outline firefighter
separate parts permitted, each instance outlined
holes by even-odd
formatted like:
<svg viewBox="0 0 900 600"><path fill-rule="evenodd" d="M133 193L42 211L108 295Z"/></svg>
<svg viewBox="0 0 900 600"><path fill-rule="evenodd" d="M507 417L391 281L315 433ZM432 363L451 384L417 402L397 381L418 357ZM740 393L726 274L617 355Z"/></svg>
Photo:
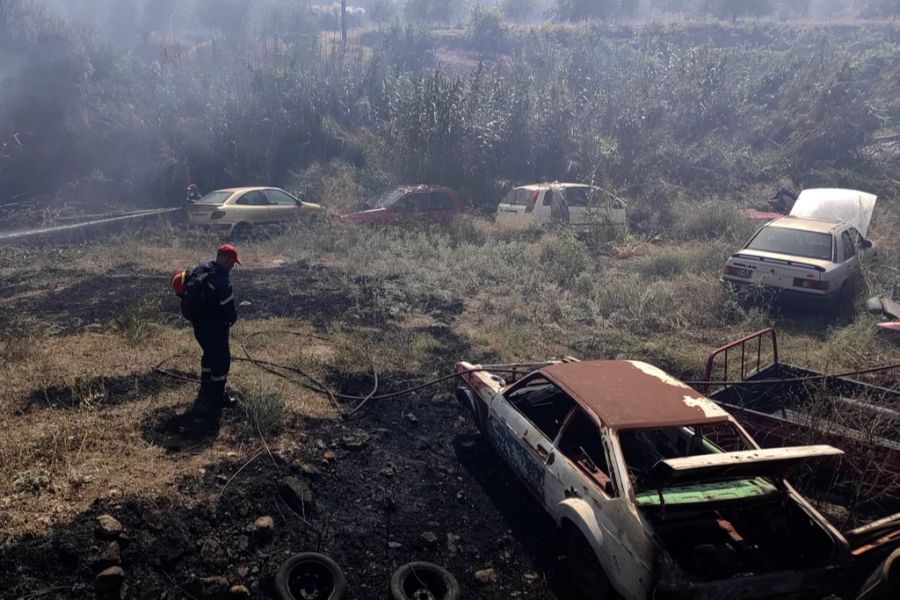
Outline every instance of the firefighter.
<svg viewBox="0 0 900 600"><path fill-rule="evenodd" d="M194 335L202 350L201 367L201 382L195 407L203 411L209 409L218 410L234 406L235 402L227 393L225 389L231 361L229 342L229 330L237 319L233 289L229 279L229 273L235 264L241 264L235 247L230 244L223 244L218 248L215 260L197 265L192 271L192 278L201 273L207 274L199 291L197 303L193 310L193 319Z"/></svg>
<svg viewBox="0 0 900 600"><path fill-rule="evenodd" d="M194 183L190 183L186 189L186 193L185 200L187 204L194 203L202 197L199 191L198 186Z"/></svg>

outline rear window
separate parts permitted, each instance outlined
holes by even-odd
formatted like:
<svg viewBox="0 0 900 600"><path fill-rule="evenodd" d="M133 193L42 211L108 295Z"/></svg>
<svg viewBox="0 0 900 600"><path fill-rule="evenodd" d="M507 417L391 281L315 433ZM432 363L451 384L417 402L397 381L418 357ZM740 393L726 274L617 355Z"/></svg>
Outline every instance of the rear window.
<svg viewBox="0 0 900 600"><path fill-rule="evenodd" d="M832 235L828 233L813 232L777 227L763 227L747 245L747 249L757 250L802 257L826 260L832 260Z"/></svg>
<svg viewBox="0 0 900 600"><path fill-rule="evenodd" d="M222 205L232 194L232 192L226 191L214 191L207 194L195 202L195 204Z"/></svg>
<svg viewBox="0 0 900 600"><path fill-rule="evenodd" d="M531 190L522 188L517 188L509 192L504 199L503 203L508 205L527 206L531 197L535 194L535 190Z"/></svg>

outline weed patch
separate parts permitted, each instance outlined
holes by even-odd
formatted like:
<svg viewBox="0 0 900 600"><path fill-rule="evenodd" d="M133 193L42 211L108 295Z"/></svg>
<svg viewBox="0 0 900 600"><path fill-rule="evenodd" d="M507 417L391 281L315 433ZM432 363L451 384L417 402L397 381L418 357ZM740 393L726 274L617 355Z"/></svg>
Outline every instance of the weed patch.
<svg viewBox="0 0 900 600"><path fill-rule="evenodd" d="M264 436L274 435L280 432L284 423L285 409L285 401L283 395L280 391L261 388L242 390L240 405L247 418L247 423L252 433Z"/></svg>

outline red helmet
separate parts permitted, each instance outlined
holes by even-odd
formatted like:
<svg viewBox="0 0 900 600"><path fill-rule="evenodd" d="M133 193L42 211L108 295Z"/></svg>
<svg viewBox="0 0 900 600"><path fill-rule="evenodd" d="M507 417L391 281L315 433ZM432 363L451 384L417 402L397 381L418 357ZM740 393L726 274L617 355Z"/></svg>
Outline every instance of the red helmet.
<svg viewBox="0 0 900 600"><path fill-rule="evenodd" d="M185 284L187 277L187 270L183 270L177 272L173 275L171 284L173 292L180 297L183 293Z"/></svg>

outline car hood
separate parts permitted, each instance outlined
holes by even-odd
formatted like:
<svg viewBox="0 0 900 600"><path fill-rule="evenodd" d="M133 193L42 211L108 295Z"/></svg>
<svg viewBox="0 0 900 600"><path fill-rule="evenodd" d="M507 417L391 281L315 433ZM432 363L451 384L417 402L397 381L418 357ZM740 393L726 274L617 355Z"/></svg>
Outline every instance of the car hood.
<svg viewBox="0 0 900 600"><path fill-rule="evenodd" d="M866 238L877 197L872 194L855 190L832 188L806 189L800 193L790 212L792 216L834 220L850 224Z"/></svg>
<svg viewBox="0 0 900 600"><path fill-rule="evenodd" d="M808 459L844 455L843 451L828 445L811 445L718 453L668 459L657 462L648 476L647 488L661 488L692 483L747 479L762 477L784 478L792 470Z"/></svg>
<svg viewBox="0 0 900 600"><path fill-rule="evenodd" d="M763 260L769 259L776 261L785 262L791 264L806 265L815 267L820 270L823 271L833 264L832 261L820 259L777 253L758 250L744 249L733 255L730 260L739 260L742 258L755 258Z"/></svg>

